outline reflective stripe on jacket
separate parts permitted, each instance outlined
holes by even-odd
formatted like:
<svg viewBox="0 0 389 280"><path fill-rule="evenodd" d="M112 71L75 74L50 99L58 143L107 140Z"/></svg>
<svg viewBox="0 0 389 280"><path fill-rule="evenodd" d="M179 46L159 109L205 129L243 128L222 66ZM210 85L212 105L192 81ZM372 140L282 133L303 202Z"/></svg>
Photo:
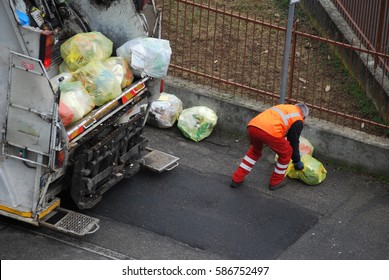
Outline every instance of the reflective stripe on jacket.
<svg viewBox="0 0 389 280"><path fill-rule="evenodd" d="M282 104L270 108L259 114L251 120L247 125L257 127L268 133L273 136L278 138L285 137L289 129L293 123L299 120L303 121L300 109L294 105L288 104Z"/></svg>

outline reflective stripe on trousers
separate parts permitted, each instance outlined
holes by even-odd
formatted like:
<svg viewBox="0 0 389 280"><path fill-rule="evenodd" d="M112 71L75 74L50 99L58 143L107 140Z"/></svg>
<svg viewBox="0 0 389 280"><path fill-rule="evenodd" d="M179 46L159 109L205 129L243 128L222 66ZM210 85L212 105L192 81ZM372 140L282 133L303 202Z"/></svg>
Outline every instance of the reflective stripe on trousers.
<svg viewBox="0 0 389 280"><path fill-rule="evenodd" d="M274 172L278 174L285 174L288 166L290 164L281 164L278 162L277 162L275 167Z"/></svg>
<svg viewBox="0 0 389 280"><path fill-rule="evenodd" d="M275 185L281 182L284 178L286 170L291 158L292 154L292 148L289 143L285 138L277 138L253 126L248 126L248 132L249 136L251 145L245 156L238 167L235 171L232 177L232 180L238 183L242 182L252 169L254 165L259 159L262 154L263 145L265 144L276 153L277 153L279 157L274 170L272 173L270 180L270 185Z"/></svg>

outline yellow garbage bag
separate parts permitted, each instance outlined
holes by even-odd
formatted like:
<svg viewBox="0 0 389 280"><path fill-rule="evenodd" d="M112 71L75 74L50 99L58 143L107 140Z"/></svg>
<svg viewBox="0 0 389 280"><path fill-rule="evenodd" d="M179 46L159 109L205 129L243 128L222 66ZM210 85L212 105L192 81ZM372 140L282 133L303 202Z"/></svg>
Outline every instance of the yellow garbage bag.
<svg viewBox="0 0 389 280"><path fill-rule="evenodd" d="M104 60L108 59L111 55L113 50L113 42L102 34L103 33L93 31L95 32L79 33L70 38L63 43L60 48L61 55L70 71L75 71L81 67L86 65L93 60Z"/></svg>
<svg viewBox="0 0 389 280"><path fill-rule="evenodd" d="M190 108L184 109L181 113L178 119L177 126L184 136L196 142L198 142L209 136L212 132L217 123L218 118L215 112L211 109L205 106L195 106Z"/></svg>
<svg viewBox="0 0 389 280"><path fill-rule="evenodd" d="M300 180L308 185L317 185L324 181L326 177L327 172L322 163L310 155L302 155L301 160L304 164L304 170L295 170L291 161L286 172L287 176L291 178Z"/></svg>
<svg viewBox="0 0 389 280"><path fill-rule="evenodd" d="M121 85L122 90L123 89L131 85L134 79L133 73L130 67L128 62L125 58L121 57L111 57L104 61L104 65L113 72L113 73L118 80Z"/></svg>
<svg viewBox="0 0 389 280"><path fill-rule="evenodd" d="M111 70L108 69L102 62L98 60L94 60L79 69L72 74L75 80L81 81L85 88L92 97L94 102L96 106L100 106L117 97L122 93L121 85Z"/></svg>

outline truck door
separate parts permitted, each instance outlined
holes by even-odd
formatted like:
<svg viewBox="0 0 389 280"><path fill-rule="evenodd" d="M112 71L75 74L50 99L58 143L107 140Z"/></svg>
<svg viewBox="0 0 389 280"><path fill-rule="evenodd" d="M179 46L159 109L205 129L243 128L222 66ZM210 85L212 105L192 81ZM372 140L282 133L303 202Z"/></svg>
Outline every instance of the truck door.
<svg viewBox="0 0 389 280"><path fill-rule="evenodd" d="M56 143L57 133L56 123L58 118L57 102L57 98L53 91L45 69L41 61L18 53L10 52L10 69L8 95L6 124L5 137L4 154L10 157L19 159L31 163L47 167L54 169L54 151Z"/></svg>

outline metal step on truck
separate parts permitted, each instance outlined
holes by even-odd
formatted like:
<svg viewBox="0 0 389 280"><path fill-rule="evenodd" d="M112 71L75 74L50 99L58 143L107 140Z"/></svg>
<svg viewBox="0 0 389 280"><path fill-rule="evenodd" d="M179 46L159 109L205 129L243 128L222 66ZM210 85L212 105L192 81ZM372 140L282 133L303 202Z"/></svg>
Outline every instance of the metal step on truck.
<svg viewBox="0 0 389 280"><path fill-rule="evenodd" d="M106 35L113 43L115 49L133 38L144 37L160 38L161 13L153 0L74 0L0 0L0 147L0 214L15 219L38 226L45 226L69 234L80 236L95 232L99 226L99 219L61 208L60 194L67 192L79 209L90 209L102 199L102 195L122 179L130 177L144 166L159 172L176 167L179 159L175 156L151 149L142 134L152 102L158 98L161 91L161 78L136 77L131 85L125 88L119 96L96 108L74 124L65 127L59 115L60 90L54 90L51 78L58 76L62 58L60 52L60 45L75 34L96 31Z"/></svg>

